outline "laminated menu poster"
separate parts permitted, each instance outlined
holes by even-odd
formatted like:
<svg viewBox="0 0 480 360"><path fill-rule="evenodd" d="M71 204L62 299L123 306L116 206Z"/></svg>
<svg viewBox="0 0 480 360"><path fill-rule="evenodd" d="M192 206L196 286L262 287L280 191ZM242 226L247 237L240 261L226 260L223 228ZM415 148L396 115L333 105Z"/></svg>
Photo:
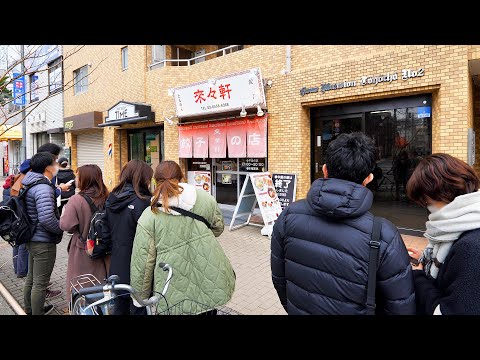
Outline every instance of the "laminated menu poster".
<svg viewBox="0 0 480 360"><path fill-rule="evenodd" d="M262 216L264 220L265 224L276 221L282 210L281 204L275 189L271 176L270 172L266 172L262 173L254 174L249 174L252 182L255 193Z"/></svg>
<svg viewBox="0 0 480 360"><path fill-rule="evenodd" d="M200 171L194 171L194 184L196 188L200 188L206 191L207 193L211 194L211 176L210 172Z"/></svg>

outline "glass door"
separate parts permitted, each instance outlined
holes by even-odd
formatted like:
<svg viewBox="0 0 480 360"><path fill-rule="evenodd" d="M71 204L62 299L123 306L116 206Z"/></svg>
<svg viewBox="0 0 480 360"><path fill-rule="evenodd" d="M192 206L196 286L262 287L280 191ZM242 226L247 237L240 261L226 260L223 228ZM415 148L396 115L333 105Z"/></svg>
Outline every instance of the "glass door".
<svg viewBox="0 0 480 360"><path fill-rule="evenodd" d="M239 178L238 171L238 159L228 159L213 159L214 179L213 183L215 196L218 203L232 205L236 205L238 197L238 182Z"/></svg>
<svg viewBox="0 0 480 360"><path fill-rule="evenodd" d="M340 134L345 133L358 132L362 131L362 127L363 117L361 113L359 114L353 114L331 117L326 117L319 120L312 131L313 137L312 141L313 145L313 157L312 168L313 180L324 176L322 169L323 164L325 163L324 159L326 150L330 142L336 139Z"/></svg>

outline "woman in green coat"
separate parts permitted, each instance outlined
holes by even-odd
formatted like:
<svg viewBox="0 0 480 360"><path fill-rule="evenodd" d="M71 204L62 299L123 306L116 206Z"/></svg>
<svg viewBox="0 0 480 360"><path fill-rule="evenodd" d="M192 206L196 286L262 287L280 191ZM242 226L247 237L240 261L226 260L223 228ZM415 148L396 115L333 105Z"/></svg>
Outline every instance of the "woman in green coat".
<svg viewBox="0 0 480 360"><path fill-rule="evenodd" d="M152 291L161 292L164 286L167 274L159 266L160 262L170 264L173 269L173 274L165 300L161 299L158 307L159 311L167 310L167 303L170 308L186 299L205 305L200 311L212 309L224 305L231 299L235 286L235 276L230 262L216 238L221 235L224 229L223 216L215 199L203 190L198 190L192 185L181 182L184 177L179 165L173 161L163 161L157 166L154 176L157 185L150 207L145 210L138 221L131 261L131 286L141 293L144 300L151 296ZM203 222L175 211L169 207L176 207L201 216L211 225L211 229ZM197 313L196 309L190 308L182 311ZM182 304L191 304L189 301Z"/></svg>

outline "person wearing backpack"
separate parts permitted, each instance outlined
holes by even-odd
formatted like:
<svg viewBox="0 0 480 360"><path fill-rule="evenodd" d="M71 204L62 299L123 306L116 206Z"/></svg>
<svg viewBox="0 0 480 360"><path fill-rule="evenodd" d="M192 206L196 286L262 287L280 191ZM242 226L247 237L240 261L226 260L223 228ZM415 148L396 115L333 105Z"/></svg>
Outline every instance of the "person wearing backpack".
<svg viewBox="0 0 480 360"><path fill-rule="evenodd" d="M14 269L16 269L16 274L18 278L26 277L28 269L28 252L25 244L17 246L13 248L13 259L15 264ZM23 186L22 182L27 173L32 170L30 165L31 159L27 159L21 164L19 174L15 175L10 191L10 196L14 197L18 196ZM57 160L61 150L60 146L53 143L46 143L39 147L37 153L46 152L52 154ZM62 191L69 191L70 185L66 183L60 183L57 187L57 180L56 176L52 180L52 182L55 186L56 197L58 198ZM47 299L53 299L62 293L58 290L53 290L47 289L47 293L46 295Z"/></svg>
<svg viewBox="0 0 480 360"><path fill-rule="evenodd" d="M61 241L63 233L59 226L59 215L56 203L55 186L51 182L58 172L59 167L54 155L46 152L34 154L30 162L31 171L26 174L22 181L26 194L24 195L26 211L31 222L35 227L32 238L25 244L29 254L28 263L28 272L24 288L24 295L25 313L35 315L42 315L50 313L53 309L53 305L45 306L46 292L54 266L56 258L56 245Z"/></svg>
<svg viewBox="0 0 480 360"><path fill-rule="evenodd" d="M415 296L413 276L408 253L397 228L386 219L374 217L369 211L372 205L373 193L365 186L372 181L375 164L375 149L373 141L362 133L341 134L327 146L323 171L324 177L314 181L305 199L295 202L283 210L274 225L271 243L271 262L272 280L282 305L289 315L364 315L371 314L408 315L415 314Z"/></svg>
<svg viewBox="0 0 480 360"><path fill-rule="evenodd" d="M113 189L108 198L106 204L104 235L103 240L112 244L111 261L109 275L118 275L120 279L118 283L130 284L130 267L133 243L135 235L138 220L145 209L149 207L151 198L151 194L149 190L150 183L153 175L153 170L148 164L143 161L137 160L131 160L123 168L120 175L120 183ZM145 308L138 308L133 305L130 296L121 296L116 299L114 310L114 315L141 315L146 314Z"/></svg>
<svg viewBox="0 0 480 360"><path fill-rule="evenodd" d="M180 165L173 161L162 161L155 170L154 178L157 185L150 207L145 210L139 220L133 245L131 264L131 285L145 299L151 296L152 291L161 292L165 284L166 274L158 264L163 262L173 266L173 275L166 297L168 304L172 306L184 300L192 300L205 306L204 310L212 310L227 303L231 298L235 288L235 275L230 262L216 238L224 232L224 222L223 215L215 199L203 190L197 189L192 185L182 182L184 178ZM158 305L159 311L166 311L166 302L161 300Z"/></svg>
<svg viewBox="0 0 480 360"><path fill-rule="evenodd" d="M69 233L73 234L67 247L68 255L68 260L66 281L67 299L70 299L70 280L77 276L85 274L92 274L101 282L107 277L109 264L109 257L91 258L87 252L87 247L90 229L91 229L92 218L95 214L94 209L103 209L108 195L108 191L103 181L102 172L100 168L96 165L91 164L82 166L77 169L77 188L81 191L77 194L72 196L64 208L60 220L60 228Z"/></svg>
<svg viewBox="0 0 480 360"><path fill-rule="evenodd" d="M63 184L70 184L68 190L64 191L63 189L61 192L61 204L59 208L59 212L62 213L63 208L68 201L75 193L75 189L76 189L74 181L75 181L75 174L73 170L68 167L68 159L65 157L61 157L58 161L60 165L59 174L58 172L57 179L58 183Z"/></svg>

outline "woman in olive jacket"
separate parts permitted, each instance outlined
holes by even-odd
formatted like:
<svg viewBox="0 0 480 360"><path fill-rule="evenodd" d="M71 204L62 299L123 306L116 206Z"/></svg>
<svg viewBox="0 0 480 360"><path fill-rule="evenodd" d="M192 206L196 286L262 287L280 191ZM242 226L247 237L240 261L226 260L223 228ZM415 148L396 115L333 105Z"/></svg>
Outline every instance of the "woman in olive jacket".
<svg viewBox="0 0 480 360"><path fill-rule="evenodd" d="M112 249L109 275L118 275L120 279L119 283L130 284L130 262L134 238L138 220L142 213L150 204L151 195L149 188L153 173L152 168L144 162L139 160L132 160L123 167L120 176L120 182L113 190L106 202L106 209L104 233L104 240L111 242ZM114 314L119 315L141 315L145 313L145 309L133 306L131 298L126 295L117 298L114 309Z"/></svg>

